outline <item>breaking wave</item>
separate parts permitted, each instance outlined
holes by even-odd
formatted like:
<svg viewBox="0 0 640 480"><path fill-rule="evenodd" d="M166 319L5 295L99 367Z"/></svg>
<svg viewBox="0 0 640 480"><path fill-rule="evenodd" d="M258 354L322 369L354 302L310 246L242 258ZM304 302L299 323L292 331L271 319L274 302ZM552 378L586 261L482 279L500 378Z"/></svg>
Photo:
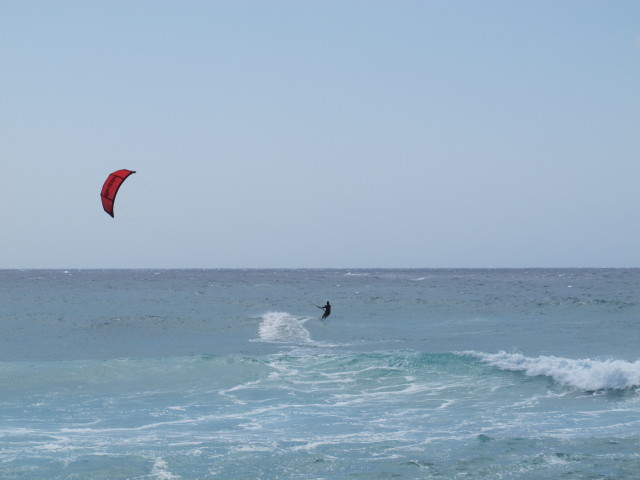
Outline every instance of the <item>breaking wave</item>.
<svg viewBox="0 0 640 480"><path fill-rule="evenodd" d="M592 391L608 389L626 389L640 386L640 361L631 362L619 360L570 359L552 356L527 357L521 354L501 352L494 354L470 351L460 353L476 358L483 363L503 370L523 372L528 376L549 376L557 383L587 391Z"/></svg>

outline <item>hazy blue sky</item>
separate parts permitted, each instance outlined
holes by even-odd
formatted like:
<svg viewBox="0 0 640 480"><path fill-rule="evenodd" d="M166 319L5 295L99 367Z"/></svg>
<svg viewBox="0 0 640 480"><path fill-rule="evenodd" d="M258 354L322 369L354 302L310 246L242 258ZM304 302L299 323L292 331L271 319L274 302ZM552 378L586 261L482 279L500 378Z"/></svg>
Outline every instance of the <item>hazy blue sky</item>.
<svg viewBox="0 0 640 480"><path fill-rule="evenodd" d="M626 1L377 1L373 0L173 1L156 0L60 1L0 1L0 203L2 268L177 267L451 267L640 266L640 1ZM108 173L123 168L138 170L121 188L113 219L103 212L98 194Z"/></svg>

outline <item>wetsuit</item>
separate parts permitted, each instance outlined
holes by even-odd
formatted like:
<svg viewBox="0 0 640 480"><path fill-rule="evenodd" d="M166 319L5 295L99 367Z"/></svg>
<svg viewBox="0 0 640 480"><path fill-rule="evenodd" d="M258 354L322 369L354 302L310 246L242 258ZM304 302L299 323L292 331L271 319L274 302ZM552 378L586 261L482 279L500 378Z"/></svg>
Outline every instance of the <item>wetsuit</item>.
<svg viewBox="0 0 640 480"><path fill-rule="evenodd" d="M327 304L323 307L317 307L322 309L325 310L325 311L321 318L324 319L325 319L330 315L331 311L331 306L329 302L327 300Z"/></svg>

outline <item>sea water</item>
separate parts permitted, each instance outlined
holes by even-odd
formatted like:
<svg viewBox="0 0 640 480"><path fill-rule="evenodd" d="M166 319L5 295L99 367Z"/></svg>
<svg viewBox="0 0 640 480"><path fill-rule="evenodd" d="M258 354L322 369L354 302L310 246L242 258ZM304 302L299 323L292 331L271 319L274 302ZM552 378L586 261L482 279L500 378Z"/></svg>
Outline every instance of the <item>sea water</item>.
<svg viewBox="0 0 640 480"><path fill-rule="evenodd" d="M160 479L639 479L640 470L640 269L531 270L0 270L0 479ZM332 315L322 322L319 308L330 300Z"/></svg>

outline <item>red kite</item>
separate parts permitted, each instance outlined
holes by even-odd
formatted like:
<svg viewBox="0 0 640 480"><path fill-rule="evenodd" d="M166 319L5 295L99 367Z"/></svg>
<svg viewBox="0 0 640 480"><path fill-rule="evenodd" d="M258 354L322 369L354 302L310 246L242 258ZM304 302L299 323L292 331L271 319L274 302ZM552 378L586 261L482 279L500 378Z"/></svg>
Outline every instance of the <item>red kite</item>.
<svg viewBox="0 0 640 480"><path fill-rule="evenodd" d="M103 208L111 217L115 217L113 211L115 198L120 187L126 178L130 175L137 172L124 169L111 173L106 180L102 188L101 197Z"/></svg>

